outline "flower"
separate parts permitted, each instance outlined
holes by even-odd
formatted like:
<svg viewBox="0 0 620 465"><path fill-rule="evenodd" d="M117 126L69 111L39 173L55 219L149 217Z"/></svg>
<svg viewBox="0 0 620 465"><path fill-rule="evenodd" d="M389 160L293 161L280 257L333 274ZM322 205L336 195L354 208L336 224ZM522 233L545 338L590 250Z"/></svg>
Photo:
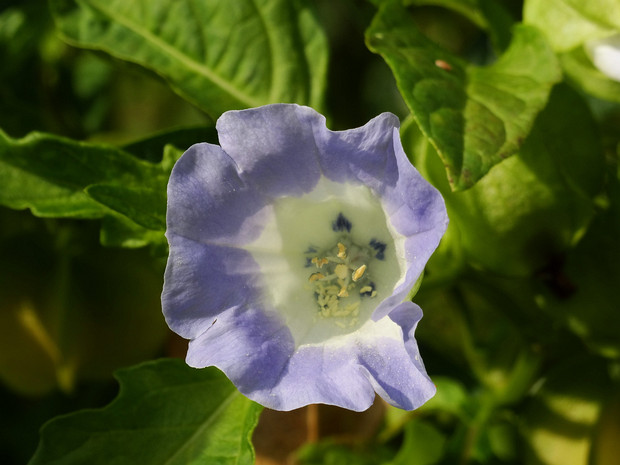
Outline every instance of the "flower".
<svg viewBox="0 0 620 465"><path fill-rule="evenodd" d="M174 166L168 187L167 236L170 248L161 303L169 328L190 341L186 361L192 367L215 366L222 370L245 396L271 409L289 410L313 403L326 403L357 411L368 409L376 392L391 404L404 409L415 409L434 395L435 388L426 373L413 334L423 311L406 298L448 225L444 202L437 190L427 183L408 161L398 137L398 118L385 112L360 128L338 132L327 130L324 117L310 108L289 104L276 104L252 109L226 112L216 123L221 146L204 143L191 146Z"/></svg>
<svg viewBox="0 0 620 465"><path fill-rule="evenodd" d="M616 81L620 81L620 33L619 33L600 39L591 40L586 43L586 49L596 68L608 77Z"/></svg>

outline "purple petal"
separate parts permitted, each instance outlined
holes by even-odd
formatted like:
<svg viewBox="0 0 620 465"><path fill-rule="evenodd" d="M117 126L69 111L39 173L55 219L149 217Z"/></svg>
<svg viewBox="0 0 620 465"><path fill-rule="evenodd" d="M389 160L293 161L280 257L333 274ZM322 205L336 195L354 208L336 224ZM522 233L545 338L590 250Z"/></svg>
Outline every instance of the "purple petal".
<svg viewBox="0 0 620 465"><path fill-rule="evenodd" d="M389 113L383 113L370 121L362 127L344 131L332 131L327 129L323 120L315 122L315 137L319 152L319 158L322 170L325 176L336 182L347 182L367 185L378 195L382 194L385 184L394 185L399 177L393 153L393 129L399 127L399 122L397 117Z"/></svg>
<svg viewBox="0 0 620 465"><path fill-rule="evenodd" d="M280 316L273 312L267 313L257 308L237 309L219 316L216 322L201 335L190 342L186 361L191 366L199 368L209 366L216 366L223 371L242 393L248 395L255 391L268 390L277 384L295 347L290 331Z"/></svg>
<svg viewBox="0 0 620 465"><path fill-rule="evenodd" d="M426 181L408 160L395 129L394 132L394 153L398 169L399 176L395 186L386 185L382 198L382 202L386 210L391 224L397 232L406 237L405 244L405 255L408 265L405 279L394 291L393 295L384 301L375 311L372 318L376 321L384 317L405 298L423 271L428 260L437 247L448 225L445 203L439 191Z"/></svg>
<svg viewBox="0 0 620 465"><path fill-rule="evenodd" d="M346 346L336 348L327 346L306 345L298 348L292 356L282 373L278 384L268 389L246 392L241 391L248 397L269 408L286 411L298 408L309 404L320 403L339 406L356 411L366 410L373 402L375 393L363 371L356 361L354 347ZM268 360L256 361L263 365L270 365Z"/></svg>
<svg viewBox="0 0 620 465"><path fill-rule="evenodd" d="M260 297L260 290L258 266L249 252L239 249L200 243L169 232L170 253L164 279L162 298L163 313L170 328L181 336L190 339L198 337L212 325L214 320L227 312L248 307Z"/></svg>
<svg viewBox="0 0 620 465"><path fill-rule="evenodd" d="M280 410L290 410L314 403L321 403L340 406L355 411L364 411L372 404L376 391L388 402L397 407L409 410L419 407L435 394L435 387L427 375L421 360L414 337L414 331L423 313L418 306L410 302L406 302L396 307L393 321L401 327L405 339L399 340L383 335L381 331L368 331L361 335L355 333L345 336L346 340L339 344L311 345L302 346L297 349L282 372L280 381L272 387L250 391L241 391L248 397L270 408ZM257 366L268 367L271 362L264 360L256 360Z"/></svg>
<svg viewBox="0 0 620 465"><path fill-rule="evenodd" d="M168 186L168 209L167 216L168 234L173 233L206 243L235 244L242 244L250 242L259 236L265 217L265 200L255 189L245 184L238 174L235 162L218 146L202 143L190 147L176 163L172 172Z"/></svg>
<svg viewBox="0 0 620 465"><path fill-rule="evenodd" d="M317 151L312 127L320 122L324 125L324 118L312 109L295 105L275 104L252 109L226 112L218 120L216 125L221 145L224 151L235 160L244 179L251 183L261 192L270 196L292 195L298 196L308 192L316 185L321 173L317 158Z"/></svg>
<svg viewBox="0 0 620 465"><path fill-rule="evenodd" d="M422 316L422 310L415 304L411 302L403 302L389 314L390 319L401 327L403 334L403 341L396 341L392 339L380 339L365 347L360 353L360 362L365 365L371 378L374 389L385 400L392 405L407 410L412 410L418 408L435 395L436 388L426 373L414 336L415 330Z"/></svg>

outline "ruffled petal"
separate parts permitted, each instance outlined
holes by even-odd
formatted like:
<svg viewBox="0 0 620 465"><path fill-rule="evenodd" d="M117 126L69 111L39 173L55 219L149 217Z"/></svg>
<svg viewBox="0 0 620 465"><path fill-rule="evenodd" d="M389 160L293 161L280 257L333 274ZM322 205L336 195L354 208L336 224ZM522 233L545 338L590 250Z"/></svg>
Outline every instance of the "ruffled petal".
<svg viewBox="0 0 620 465"><path fill-rule="evenodd" d="M373 315L373 319L378 320L384 317L397 305L405 299L408 293L422 273L428 260L437 247L448 225L445 203L439 191L426 181L408 160L395 128L393 141L394 147L394 154L397 165L399 176L394 186L386 185L381 199L389 219L390 223L395 230L406 238L404 244L404 257L407 263L407 271L404 279L395 289L392 296L385 300L377 309Z"/></svg>
<svg viewBox="0 0 620 465"><path fill-rule="evenodd" d="M324 124L324 117L310 108L284 104L275 104L252 109L226 112L218 120L216 125L220 143L224 151L235 160L244 179L265 195L276 197L286 195L298 196L312 190L318 181L321 172L317 157L317 149L312 128L317 124Z"/></svg>
<svg viewBox="0 0 620 465"><path fill-rule="evenodd" d="M167 228L168 234L179 234L200 242L237 245L252 242L259 234L266 217L265 200L254 188L246 184L239 176L235 162L219 147L211 144L203 143L190 147L175 164L168 185L168 195Z"/></svg>
<svg viewBox="0 0 620 465"><path fill-rule="evenodd" d="M369 321L359 330L326 344L315 344L303 345L296 350L282 372L280 381L274 387L243 393L250 398L270 408L281 410L290 410L313 403L320 403L339 406L356 411L364 411L373 403L376 391L388 402L397 407L409 410L419 407L435 394L436 389L426 373L420 357L414 337L415 328L422 315L420 308L411 302L405 302L395 309L395 317L376 322Z"/></svg>
<svg viewBox="0 0 620 465"><path fill-rule="evenodd" d="M263 311L257 307L243 309L238 308L220 315L214 323L202 334L190 342L186 360L188 365L199 368L214 365L223 371L242 393L250 397L253 392L269 390L278 383L294 350L294 344L290 332L282 319L276 313Z"/></svg>
<svg viewBox="0 0 620 465"><path fill-rule="evenodd" d="M386 185L395 185L398 179L398 173L393 152L393 130L399 127L399 121L395 115L388 113L383 113L370 121L362 127L343 131L332 131L326 128L323 120L315 122L314 134L319 153L319 158L322 170L325 176L331 180L341 183L363 184L372 189L377 195L381 195Z"/></svg>
<svg viewBox="0 0 620 465"><path fill-rule="evenodd" d="M162 297L162 308L166 321L171 329L181 336L190 339L198 337L212 325L215 318L220 318L222 314L238 309L246 308L260 299L261 293L260 277L258 266L249 253L241 249L205 244L174 234L169 234L170 253L165 273Z"/></svg>
<svg viewBox="0 0 620 465"><path fill-rule="evenodd" d="M360 346L359 359L361 364L366 368L370 380L376 392L385 400L392 405L407 410L417 409L435 395L436 388L426 373L414 336L415 329L422 316L422 310L415 304L411 302L403 302L390 313L389 318L400 327L402 333L399 338L373 337L366 338Z"/></svg>

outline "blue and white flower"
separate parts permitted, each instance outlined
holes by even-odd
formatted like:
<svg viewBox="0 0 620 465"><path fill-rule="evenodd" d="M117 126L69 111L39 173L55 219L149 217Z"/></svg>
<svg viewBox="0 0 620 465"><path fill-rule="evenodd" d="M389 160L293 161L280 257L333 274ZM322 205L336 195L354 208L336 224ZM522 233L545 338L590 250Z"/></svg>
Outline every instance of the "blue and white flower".
<svg viewBox="0 0 620 465"><path fill-rule="evenodd" d="M282 103L253 109L226 112L216 123L221 146L203 143L192 146L175 164L168 187L167 235L170 251L161 303L169 328L190 341L186 362L193 367L215 366L222 370L244 395L271 409L289 410L313 403L326 403L361 412L371 406L376 392L390 404L405 409L416 409L434 395L435 387L427 375L413 334L423 311L406 298L448 225L444 202L437 190L424 180L407 159L399 139L397 117L384 112L361 128L338 132L326 129L325 118L310 108Z"/></svg>

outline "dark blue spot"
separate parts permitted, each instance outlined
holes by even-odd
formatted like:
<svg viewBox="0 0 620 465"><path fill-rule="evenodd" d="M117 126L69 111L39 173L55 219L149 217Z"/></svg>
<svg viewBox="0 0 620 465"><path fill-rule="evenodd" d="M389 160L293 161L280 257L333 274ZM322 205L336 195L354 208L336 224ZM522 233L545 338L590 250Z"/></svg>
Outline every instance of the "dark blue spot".
<svg viewBox="0 0 620 465"><path fill-rule="evenodd" d="M372 238L369 244L376 252L376 253L375 257L380 260L384 260L385 256L384 254L387 246L386 244L382 242Z"/></svg>
<svg viewBox="0 0 620 465"><path fill-rule="evenodd" d="M350 221L341 213L340 212L336 220L337 221L332 222L332 228L334 232L343 231L345 230L350 233L352 225Z"/></svg>
<svg viewBox="0 0 620 465"><path fill-rule="evenodd" d="M309 246L307 250L303 253L308 254L314 254L318 251L317 250L314 246Z"/></svg>
<svg viewBox="0 0 620 465"><path fill-rule="evenodd" d="M307 268L313 266L312 261L312 259L308 257L306 257L306 261L305 266Z"/></svg>
<svg viewBox="0 0 620 465"><path fill-rule="evenodd" d="M364 285L371 287L371 289L367 291L359 293L362 296L370 297L375 289L376 288L374 282L369 282L371 283Z"/></svg>

